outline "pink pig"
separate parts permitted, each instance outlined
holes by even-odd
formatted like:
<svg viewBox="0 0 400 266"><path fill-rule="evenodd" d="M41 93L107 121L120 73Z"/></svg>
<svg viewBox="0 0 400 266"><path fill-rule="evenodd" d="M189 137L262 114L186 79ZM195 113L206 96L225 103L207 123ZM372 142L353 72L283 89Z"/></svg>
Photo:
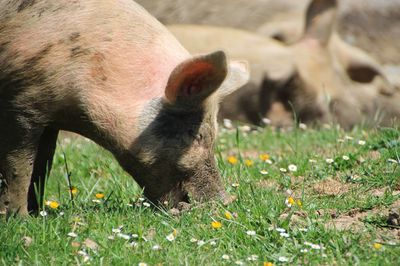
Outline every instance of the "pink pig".
<svg viewBox="0 0 400 266"><path fill-rule="evenodd" d="M246 63L240 62L228 63L224 53L220 51L209 54L192 57L162 25L132 0L93 1L42 0L0 1L0 212L5 213L21 213L36 212L42 201L44 179L51 164L59 130L72 131L87 137L112 152L121 165L144 189L145 195L153 202L168 200L174 205L182 201L199 200L222 196L226 201L229 197L224 191L216 165L213 151L217 128L216 119L220 100L247 82L249 76ZM40 191L39 200L35 195L35 188Z"/></svg>

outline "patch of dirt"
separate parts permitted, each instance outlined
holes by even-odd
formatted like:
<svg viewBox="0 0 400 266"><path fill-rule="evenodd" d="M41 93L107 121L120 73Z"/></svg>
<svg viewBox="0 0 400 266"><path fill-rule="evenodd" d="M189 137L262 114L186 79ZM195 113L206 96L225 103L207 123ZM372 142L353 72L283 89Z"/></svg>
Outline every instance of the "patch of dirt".
<svg viewBox="0 0 400 266"><path fill-rule="evenodd" d="M389 212L387 221L388 225L398 227L396 228L400 229L400 200L398 200L393 204L391 206Z"/></svg>
<svg viewBox="0 0 400 266"><path fill-rule="evenodd" d="M149 241L153 240L156 235L156 229L154 228L150 228L145 235L145 238Z"/></svg>
<svg viewBox="0 0 400 266"><path fill-rule="evenodd" d="M303 176L298 176L290 175L291 181L291 183L292 187L297 188L295 187L300 187L304 182L305 181L305 177Z"/></svg>
<svg viewBox="0 0 400 266"><path fill-rule="evenodd" d="M261 154L263 153L258 150L244 150L246 151L241 151L241 156L246 159L258 159L260 154Z"/></svg>
<svg viewBox="0 0 400 266"><path fill-rule="evenodd" d="M290 189L285 192L287 196L289 196L297 200L297 199L301 199L306 193L305 190L303 195L303 191L300 189L290 190Z"/></svg>
<svg viewBox="0 0 400 266"><path fill-rule="evenodd" d="M378 151L374 150L373 151L369 151L366 156L368 158L374 160L376 160L380 159L381 155L382 154Z"/></svg>
<svg viewBox="0 0 400 266"><path fill-rule="evenodd" d="M313 185L313 190L317 193L321 195L332 196L339 196L344 194L348 192L349 191L352 184L343 183L339 181L329 178L324 180Z"/></svg>
<svg viewBox="0 0 400 266"><path fill-rule="evenodd" d="M380 228L379 231L389 235L395 239L400 240L400 200L398 200L389 207L377 207L367 211L358 209L354 209L332 220L325 223L325 228L330 229L335 229L340 231L345 230L351 230L357 232L362 232L365 228L363 221L366 218L371 215L383 215L387 220L388 228Z"/></svg>
<svg viewBox="0 0 400 266"><path fill-rule="evenodd" d="M357 217L353 217L346 215L344 215L327 222L325 226L325 228L330 229L335 229L339 231L347 230L360 231L364 228L364 225L362 221Z"/></svg>
<svg viewBox="0 0 400 266"><path fill-rule="evenodd" d="M390 189L387 187L383 187L385 188L379 188L368 191L366 197L369 197L371 195L377 197L383 197L388 190L390 193ZM391 194L392 196L396 196L400 194L400 190L397 190L397 187L396 190L392 191Z"/></svg>
<svg viewBox="0 0 400 266"><path fill-rule="evenodd" d="M385 243L396 244L400 244L400 229L394 229L380 228L377 230L377 234L376 239L379 241L377 242Z"/></svg>
<svg viewBox="0 0 400 266"><path fill-rule="evenodd" d="M400 194L400 179L395 185L394 189L398 191L399 191Z"/></svg>
<svg viewBox="0 0 400 266"><path fill-rule="evenodd" d="M306 218L308 217L307 213L306 213L302 211L296 211L291 214L289 213L284 213L280 215L279 220L284 221L282 220L290 219L289 223L292 225L294 225L302 227L306 227L307 223Z"/></svg>
<svg viewBox="0 0 400 266"><path fill-rule="evenodd" d="M336 218L338 217L338 213L337 210L333 209L320 209L322 210L318 210L314 213L316 213L316 215L320 216L324 216L326 215L332 218Z"/></svg>
<svg viewBox="0 0 400 266"><path fill-rule="evenodd" d="M387 221L388 225L393 226L400 227L400 209L398 208L394 208L390 210L389 213Z"/></svg>
<svg viewBox="0 0 400 266"><path fill-rule="evenodd" d="M256 183L257 187L267 189L275 189L276 191L282 189L280 184L276 181L272 179L267 179L263 180L260 180L260 181Z"/></svg>
<svg viewBox="0 0 400 266"><path fill-rule="evenodd" d="M92 250L98 250L99 246L96 242L91 239L87 238L83 243L86 247Z"/></svg>

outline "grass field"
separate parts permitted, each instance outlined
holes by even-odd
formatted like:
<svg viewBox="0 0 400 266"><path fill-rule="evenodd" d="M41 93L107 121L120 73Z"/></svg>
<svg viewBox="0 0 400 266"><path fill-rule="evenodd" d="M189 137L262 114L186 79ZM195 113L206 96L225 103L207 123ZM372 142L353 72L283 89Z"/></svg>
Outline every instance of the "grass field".
<svg viewBox="0 0 400 266"><path fill-rule="evenodd" d="M178 215L167 210L155 210L141 197L141 191L130 176L123 172L110 154L94 144L83 139L60 138L53 169L46 188L45 198L48 202L42 215L38 217L4 219L0 221L0 263L4 265L147 265L299 265L400 265L400 220L398 216L400 207L400 130L393 128L370 130L356 129L348 133L334 127L323 127L319 130L303 128L285 132L265 129L246 132L246 128L222 130L219 137L216 155L226 188L232 194L237 196L237 200L228 207L216 202L194 204L191 209ZM66 156L75 200L70 199L63 152Z"/></svg>

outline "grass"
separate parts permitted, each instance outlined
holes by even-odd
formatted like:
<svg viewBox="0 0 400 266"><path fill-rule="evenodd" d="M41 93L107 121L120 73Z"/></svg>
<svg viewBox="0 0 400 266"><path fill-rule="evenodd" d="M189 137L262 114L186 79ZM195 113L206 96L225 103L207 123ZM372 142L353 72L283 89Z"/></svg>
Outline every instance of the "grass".
<svg viewBox="0 0 400 266"><path fill-rule="evenodd" d="M140 190L131 177L124 173L110 154L92 143L80 138L60 139L54 161L54 167L45 190L45 200L59 202L57 209L45 205L46 216L3 219L0 223L0 265L65 265L74 264L111 265L137 265L142 262L151 265L260 265L298 264L321 265L400 265L400 229L387 223L386 211L400 199L400 131L394 127L371 130L354 129L351 133L332 127L318 129L298 129L286 132L269 129L263 129L246 132L246 127L239 130L221 130L216 155L227 190L238 197L237 201L227 207L215 202L194 205L191 209L176 216L162 210L155 210L143 201ZM63 152L66 156L72 184L77 190L72 202L70 198ZM351 227L343 226L342 221L353 223Z"/></svg>

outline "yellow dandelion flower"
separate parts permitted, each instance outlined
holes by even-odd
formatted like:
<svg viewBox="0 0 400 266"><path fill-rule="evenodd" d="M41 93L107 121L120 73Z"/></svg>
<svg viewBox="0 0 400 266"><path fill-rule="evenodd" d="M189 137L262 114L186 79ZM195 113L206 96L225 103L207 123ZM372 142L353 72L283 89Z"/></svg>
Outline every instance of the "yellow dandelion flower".
<svg viewBox="0 0 400 266"><path fill-rule="evenodd" d="M102 193L96 193L95 196L97 199L103 199L105 195Z"/></svg>
<svg viewBox="0 0 400 266"><path fill-rule="evenodd" d="M228 159L227 159L230 164L234 165L238 163L238 159L234 156L228 156Z"/></svg>
<svg viewBox="0 0 400 266"><path fill-rule="evenodd" d="M265 262L264 261L263 266L273 266L273 263L271 262Z"/></svg>
<svg viewBox="0 0 400 266"><path fill-rule="evenodd" d="M57 209L59 207L59 203L55 201L51 201L49 205L49 207L53 209Z"/></svg>
<svg viewBox="0 0 400 266"><path fill-rule="evenodd" d="M227 211L226 210L225 214L224 214L226 219L231 220L233 217L231 213Z"/></svg>
<svg viewBox="0 0 400 266"><path fill-rule="evenodd" d="M379 250L382 248L382 244L378 243L374 243L373 245L374 249Z"/></svg>
<svg viewBox="0 0 400 266"><path fill-rule="evenodd" d="M297 205L301 208L302 207L302 203L300 199L299 198L296 202Z"/></svg>
<svg viewBox="0 0 400 266"><path fill-rule="evenodd" d="M254 162L252 160L248 159L246 160L245 161L245 165L249 167L253 166L254 164Z"/></svg>
<svg viewBox="0 0 400 266"><path fill-rule="evenodd" d="M265 161L270 159L270 155L266 153L262 154L260 154L259 157L262 161Z"/></svg>
<svg viewBox="0 0 400 266"><path fill-rule="evenodd" d="M222 223L217 221L213 221L211 224L212 228L217 229L221 228L222 227Z"/></svg>
<svg viewBox="0 0 400 266"><path fill-rule="evenodd" d="M291 205L294 205L295 203L295 201L293 197L289 197L288 199L288 203Z"/></svg>
<svg viewBox="0 0 400 266"><path fill-rule="evenodd" d="M178 233L178 232L175 228L172 233L173 236L176 237Z"/></svg>
<svg viewBox="0 0 400 266"><path fill-rule="evenodd" d="M69 190L71 194L75 195L77 192L78 191L76 187L74 186L72 186Z"/></svg>

